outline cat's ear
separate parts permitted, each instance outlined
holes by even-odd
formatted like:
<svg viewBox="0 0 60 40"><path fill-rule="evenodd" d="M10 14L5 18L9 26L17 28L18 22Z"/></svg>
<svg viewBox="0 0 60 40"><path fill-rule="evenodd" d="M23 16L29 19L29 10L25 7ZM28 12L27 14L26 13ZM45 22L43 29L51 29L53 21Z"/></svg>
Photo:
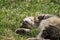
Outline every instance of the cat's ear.
<svg viewBox="0 0 60 40"><path fill-rule="evenodd" d="M34 22L39 22L39 21L38 17L34 17Z"/></svg>
<svg viewBox="0 0 60 40"><path fill-rule="evenodd" d="M38 16L38 18L40 21L44 19L44 16Z"/></svg>
<svg viewBox="0 0 60 40"><path fill-rule="evenodd" d="M39 22L44 19L44 16L36 16L35 18L34 16L34 21L37 22Z"/></svg>

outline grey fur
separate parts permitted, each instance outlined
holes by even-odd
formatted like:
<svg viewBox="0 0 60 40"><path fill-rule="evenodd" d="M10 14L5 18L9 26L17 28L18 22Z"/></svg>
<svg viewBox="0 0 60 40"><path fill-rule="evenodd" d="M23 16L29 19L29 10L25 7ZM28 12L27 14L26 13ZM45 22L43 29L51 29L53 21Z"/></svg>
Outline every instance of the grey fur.
<svg viewBox="0 0 60 40"><path fill-rule="evenodd" d="M50 14L40 14L39 16L36 16L36 17L28 17L29 18L30 22L28 20L25 20L23 21L24 24L23 23L21 28L33 29L35 25L37 28L38 31L39 31L39 33L38 36L35 39L37 38L38 40L40 40L39 38L43 39L43 40L55 40L56 39L56 40L60 38L60 22L59 21L60 21L60 18L56 16L53 15L50 15ZM50 31L53 32L50 34ZM32 21L32 24L31 24ZM48 38L47 35L48 35ZM24 25L26 25L24 26ZM33 40L31 39L31 40ZM25 18L26 19L26 18ZM55 31L56 30L56 31ZM30 32L30 31L29 31ZM20 34L20 33L19 34ZM29 40L30 40L30 39Z"/></svg>

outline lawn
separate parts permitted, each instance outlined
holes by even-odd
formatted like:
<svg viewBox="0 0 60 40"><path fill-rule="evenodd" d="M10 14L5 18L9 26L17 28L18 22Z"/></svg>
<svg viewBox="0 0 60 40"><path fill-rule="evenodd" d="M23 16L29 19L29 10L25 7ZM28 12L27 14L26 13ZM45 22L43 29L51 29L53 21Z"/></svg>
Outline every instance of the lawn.
<svg viewBox="0 0 60 40"><path fill-rule="evenodd" d="M51 14L52 14L60 16L60 0L52 0L54 1L50 0L0 0L0 40L25 40L27 37L27 35L20 35L15 33L15 30L18 28L20 28L22 22L25 17L39 15L37 14L43 13L48 14L46 13ZM29 35L31 35L31 37L35 37L36 35L37 34L35 29L32 31L31 32Z"/></svg>

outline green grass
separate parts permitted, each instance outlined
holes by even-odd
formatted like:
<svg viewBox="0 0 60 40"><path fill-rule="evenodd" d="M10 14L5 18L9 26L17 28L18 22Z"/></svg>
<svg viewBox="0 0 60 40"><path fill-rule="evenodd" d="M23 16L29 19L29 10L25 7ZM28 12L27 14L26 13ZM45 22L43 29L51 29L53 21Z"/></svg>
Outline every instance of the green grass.
<svg viewBox="0 0 60 40"><path fill-rule="evenodd" d="M15 32L15 30L21 26L21 23L25 17L30 16L34 16L41 13L44 13L47 14L45 13L52 14L60 16L60 0L56 0L52 2L50 1L52 0L47 1L49 0L41 0L43 1L39 0L0 0L0 40L25 40L27 37L27 35L17 35ZM30 37L35 37L36 35L35 31L36 32L35 28L32 32L31 30L31 33L28 34L32 36ZM56 2L55 3L55 1L56 1Z"/></svg>

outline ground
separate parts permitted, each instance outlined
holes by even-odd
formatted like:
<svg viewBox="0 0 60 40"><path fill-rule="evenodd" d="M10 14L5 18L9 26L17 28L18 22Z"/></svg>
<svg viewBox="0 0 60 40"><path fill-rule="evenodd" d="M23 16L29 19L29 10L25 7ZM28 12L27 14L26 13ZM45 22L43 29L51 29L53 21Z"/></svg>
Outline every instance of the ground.
<svg viewBox="0 0 60 40"><path fill-rule="evenodd" d="M20 28L22 20L26 17L29 16L34 16L41 13L43 13L47 14L45 13L52 14L60 16L60 0L54 0L56 1L52 0L54 1L48 0L50 1L46 0L0 0L0 40L25 40L27 37L27 35L19 35L15 33L15 30L18 28ZM35 28L32 32L31 30L31 33L28 34L32 36L30 37L35 37L37 33L34 32L36 32Z"/></svg>

